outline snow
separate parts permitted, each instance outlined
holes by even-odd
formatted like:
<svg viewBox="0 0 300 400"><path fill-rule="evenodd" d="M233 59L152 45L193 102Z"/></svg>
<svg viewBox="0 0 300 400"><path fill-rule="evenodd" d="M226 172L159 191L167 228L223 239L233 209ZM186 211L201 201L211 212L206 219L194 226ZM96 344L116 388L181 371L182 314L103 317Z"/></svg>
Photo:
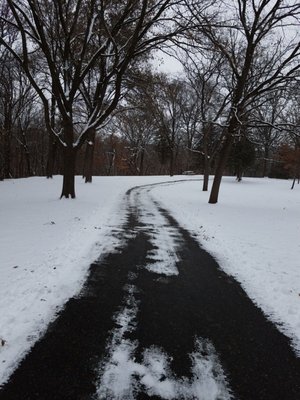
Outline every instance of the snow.
<svg viewBox="0 0 300 400"><path fill-rule="evenodd" d="M135 186L181 179L190 180L186 182L145 188L141 193L143 206L140 217L143 223L151 225L153 251L149 253L149 269L158 274L167 275L176 275L177 248L180 244L171 230L164 226L165 222L147 196L152 196L176 218L180 224L193 233L202 245L216 257L224 270L238 280L252 299L277 326L282 331L292 339L295 351L300 352L300 261L299 257L300 243L300 191L298 186L291 192L289 181L245 178L240 184L232 178L224 178L221 189L220 202L216 205L208 205L208 193L201 192L201 182L193 180L200 177L97 177L92 184L84 184L81 178L77 178L77 198L58 200L63 179L56 177L52 180L37 178L4 181L0 183L0 266L1 270L0 295L0 384L5 382L29 349L43 333L48 325L69 298L78 293L86 277L90 263L107 252L118 251L122 244L116 234L126 220L127 204L124 197L127 190ZM222 378L221 368L211 343L205 338L196 338L194 352L190 356L194 363L193 375L199 379L187 380L183 377L174 377L171 370L169 357L162 349L152 348L144 350L144 358L141 364L134 362L134 352L137 344L124 338L125 333L134 328L138 305L134 299L134 283L124 290L124 307L116 317L123 330L113 334L116 340L110 352L111 362L102 366L102 379L107 379L107 387L124 393L126 386L129 391L129 398L141 383L151 394L158 393L168 399L181 393L182 398L189 398L198 391L197 386L208 384L212 394L222 390L229 399L224 376L219 383L210 372L217 368ZM126 366L128 374L119 389L114 389L109 376L119 376L121 366ZM202 346L210 347L209 359L203 359ZM160 382L162 372L167 377ZM207 375L203 382L198 377Z"/></svg>
<svg viewBox="0 0 300 400"><path fill-rule="evenodd" d="M179 260L176 253L177 245L176 239L177 231L171 227L168 226L165 219L158 210L149 196L150 188L147 187L141 191L146 190L147 195L141 200L138 195L134 195L138 206L140 222L147 227L147 233L150 233L150 241L154 249L148 251L147 257L150 261L146 268L151 272L170 276L179 274L176 264Z"/></svg>
<svg viewBox="0 0 300 400"><path fill-rule="evenodd" d="M180 184L180 188L175 185L161 186L152 190L152 195L166 207L181 225L193 233L204 248L214 255L223 269L239 281L249 296L279 328L284 333L292 339L295 352L300 353L300 240L300 188L296 186L295 190L290 190L290 182L283 180L245 178L239 183L233 178L225 177L223 181L218 204L212 205L207 203L209 193L201 192L202 182L188 182Z"/></svg>
<svg viewBox="0 0 300 400"><path fill-rule="evenodd" d="M126 204L124 200L125 193L129 188L138 184L165 181L165 177L130 178L108 177L94 178L94 184L85 184L79 176L76 181L77 198L73 200L67 199L59 199L62 183L62 177L55 177L52 181L37 177L28 179L8 180L0 183L1 192L0 199L0 266L1 270L0 291L0 342L5 341L4 345L0 344L0 385L5 382L32 345L36 342L68 299L78 293L85 279L90 263L103 254L115 250L120 245L118 237L113 233L126 221Z"/></svg>
<svg viewBox="0 0 300 400"><path fill-rule="evenodd" d="M109 356L100 367L100 376L98 384L97 398L105 400L134 400L139 392L144 392L151 396L158 396L163 399L170 400L182 399L191 400L196 398L200 400L228 400L232 398L226 379L213 345L207 340L200 338L195 339L195 350L190 356L193 365L192 370L193 377L189 379L185 377L178 378L172 373L170 365L172 360L162 349L154 346L144 349L141 363L135 362L135 352L139 343L124 337L135 329L138 315L138 303L134 296L138 290L133 284L124 287L125 299L125 305L115 317L117 327L112 334L112 338L107 347Z"/></svg>

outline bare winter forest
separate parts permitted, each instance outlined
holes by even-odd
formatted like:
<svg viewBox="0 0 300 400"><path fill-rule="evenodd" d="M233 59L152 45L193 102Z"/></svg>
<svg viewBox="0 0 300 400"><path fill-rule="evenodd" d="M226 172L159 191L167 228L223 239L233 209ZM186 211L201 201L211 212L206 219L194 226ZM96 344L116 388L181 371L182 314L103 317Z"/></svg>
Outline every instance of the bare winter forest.
<svg viewBox="0 0 300 400"><path fill-rule="evenodd" d="M87 182L91 182L93 175L126 175L179 174L188 171L204 174L203 190L207 190L208 174L215 174L210 199L211 204L217 202L220 183L224 173L236 175L239 181L243 175L299 179L300 169L300 83L300 3L295 0L213 0L50 0L2 0L0 11L0 180L18 177L64 175L61 197L75 197L74 176L81 173ZM181 73L169 74L157 67L166 53L182 64Z"/></svg>

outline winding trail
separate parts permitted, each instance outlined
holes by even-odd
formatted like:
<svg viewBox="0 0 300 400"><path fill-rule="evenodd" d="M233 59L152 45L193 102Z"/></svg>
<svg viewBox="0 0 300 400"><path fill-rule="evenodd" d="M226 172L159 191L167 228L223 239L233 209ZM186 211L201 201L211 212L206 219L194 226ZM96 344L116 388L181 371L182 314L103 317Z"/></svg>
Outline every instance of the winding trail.
<svg viewBox="0 0 300 400"><path fill-rule="evenodd" d="M64 309L49 327L46 333L24 359L9 381L0 391L0 400L59 400L142 399L259 400L300 400L300 359L295 356L288 341L251 301L238 283L222 271L214 259L202 249L193 237L158 203L151 196L151 188L157 185L149 185L131 189L126 195L128 206L128 216L126 225L112 232L122 239L120 247L91 265L89 276L80 294L67 302Z"/></svg>

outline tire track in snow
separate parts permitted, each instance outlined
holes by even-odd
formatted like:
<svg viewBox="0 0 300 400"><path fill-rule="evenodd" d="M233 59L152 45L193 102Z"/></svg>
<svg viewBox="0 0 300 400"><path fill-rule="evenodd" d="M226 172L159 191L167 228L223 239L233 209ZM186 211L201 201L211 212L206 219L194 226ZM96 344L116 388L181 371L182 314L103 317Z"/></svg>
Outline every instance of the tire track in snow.
<svg viewBox="0 0 300 400"><path fill-rule="evenodd" d="M110 254L91 265L90 274L84 287L78 297L70 300L43 337L26 357L7 385L0 392L0 400L28 400L165 399L227 400L231 398L231 388L235 399L246 400L300 400L300 365L289 345L289 340L278 331L251 302L239 285L222 271L211 256L199 247L198 243L149 195L153 184L128 191L128 221L122 229L117 228L116 233L123 241L116 254Z"/></svg>

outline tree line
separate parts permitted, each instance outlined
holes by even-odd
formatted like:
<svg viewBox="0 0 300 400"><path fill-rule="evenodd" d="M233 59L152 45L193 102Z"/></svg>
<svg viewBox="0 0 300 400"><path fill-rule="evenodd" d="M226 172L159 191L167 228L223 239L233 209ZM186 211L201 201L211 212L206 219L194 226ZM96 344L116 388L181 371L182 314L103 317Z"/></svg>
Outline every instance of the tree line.
<svg viewBox="0 0 300 400"><path fill-rule="evenodd" d="M238 0L124 0L116 2L109 0L6 0L1 3L0 14L0 179L38 175L51 176L58 173L63 175L62 197L75 197L74 175L79 173L90 183L94 174L176 174L188 171L204 173L203 190L208 190L208 178L213 172L214 176L209 202L217 203L222 176L226 173L235 173L239 181L245 172L254 176L270 176L299 178L300 170L299 98L300 38L299 34L300 6L296 0L262 0L258 1ZM182 64L183 71L178 77L156 72L152 65L157 50L171 54Z"/></svg>

